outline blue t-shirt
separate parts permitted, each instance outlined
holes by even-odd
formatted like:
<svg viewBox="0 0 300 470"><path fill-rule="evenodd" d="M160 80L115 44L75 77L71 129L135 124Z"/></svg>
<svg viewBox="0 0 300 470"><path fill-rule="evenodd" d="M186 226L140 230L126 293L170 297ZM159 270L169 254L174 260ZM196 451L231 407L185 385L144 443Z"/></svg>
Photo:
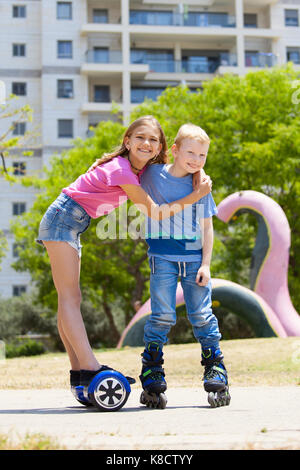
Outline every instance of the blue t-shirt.
<svg viewBox="0 0 300 470"><path fill-rule="evenodd" d="M211 217L217 213L217 209L211 193L198 200L198 202L188 206L182 211L169 218L159 221L147 218L145 239L149 247L148 256L157 256L172 261L201 261L202 255L202 247L201 238L200 219ZM169 165L163 164L154 164L149 166L141 176L141 185L143 188L157 204L171 203L188 195L193 191L192 178L192 174L182 177L174 177L168 171Z"/></svg>

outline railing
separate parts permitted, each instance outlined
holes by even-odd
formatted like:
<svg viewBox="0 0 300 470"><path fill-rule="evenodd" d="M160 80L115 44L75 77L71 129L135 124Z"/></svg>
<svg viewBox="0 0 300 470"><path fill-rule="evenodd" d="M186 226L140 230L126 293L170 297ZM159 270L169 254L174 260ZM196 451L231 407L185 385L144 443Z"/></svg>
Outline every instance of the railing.
<svg viewBox="0 0 300 470"><path fill-rule="evenodd" d="M214 73L220 65L229 66L237 66L237 59L235 54L227 54L223 53L218 57L214 58L204 57L194 57L182 60L158 59L147 59L146 57L139 60L132 60L132 63L139 64L149 64L149 73Z"/></svg>
<svg viewBox="0 0 300 470"><path fill-rule="evenodd" d="M235 17L226 13L205 13L197 12L177 13L162 11L154 11L130 10L130 24L156 25L159 26L182 26L205 27L236 27L236 21Z"/></svg>
<svg viewBox="0 0 300 470"><path fill-rule="evenodd" d="M88 63L95 63L118 64L122 63L122 51L114 50L108 50L104 48L94 48L96 49L86 51L85 56L85 61Z"/></svg>
<svg viewBox="0 0 300 470"><path fill-rule="evenodd" d="M277 57L275 54L271 53L253 53L245 52L245 63L246 67L261 67L259 68L272 67L276 65L277 65Z"/></svg>

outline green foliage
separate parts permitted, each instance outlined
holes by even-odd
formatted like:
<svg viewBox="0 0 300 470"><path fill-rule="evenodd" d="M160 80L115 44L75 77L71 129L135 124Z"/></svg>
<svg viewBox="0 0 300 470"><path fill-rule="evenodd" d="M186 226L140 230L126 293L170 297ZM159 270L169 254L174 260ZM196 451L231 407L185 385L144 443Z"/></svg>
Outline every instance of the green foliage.
<svg viewBox="0 0 300 470"><path fill-rule="evenodd" d="M32 356L44 354L46 352L45 348L42 343L29 339L24 342L19 343L16 339L13 343L6 344L6 358L20 357L27 356Z"/></svg>
<svg viewBox="0 0 300 470"><path fill-rule="evenodd" d="M3 257L4 257L8 246L7 241L3 232L1 230L0 232L0 271L1 269L1 261Z"/></svg>
<svg viewBox="0 0 300 470"><path fill-rule="evenodd" d="M186 87L169 88L154 102L148 100L135 109L131 120L146 114L153 114L160 122L171 145L180 125L189 122L199 125L207 131L212 140L205 170L213 178L213 195L217 203L233 192L250 189L262 192L271 197L280 204L287 216L292 232L289 272L289 288L295 308L300 311L300 278L299 274L300 256L300 185L299 181L300 131L300 120L299 105L293 103L294 83L298 75L292 66L249 73L244 78L229 75L205 82L202 90L192 94ZM148 289L149 270L147 261L145 241L137 239L99 240L96 233L97 221L93 220L90 229L82 235L83 247L81 285L83 290L89 292L88 302L98 309L110 332L110 344L115 344L123 328L134 314L133 304L137 300L144 301L149 296ZM72 149L60 156L53 156L51 169L45 170L45 179L34 178L23 180L27 184L34 184L40 191L32 208L12 227L17 242L25 246L14 268L29 271L38 289L39 301L54 312L56 308L56 295L51 277L48 257L44 249L34 243L40 220L47 207L59 194L62 188L68 185L87 169L95 159L110 151L119 144L124 128L120 123L110 122L100 122L93 137L84 141L77 139ZM212 270L213 276L228 279L249 287L249 273L251 254L255 242L256 222L252 216L244 214L228 225L215 218L215 243ZM98 341L107 344L105 334Z"/></svg>
<svg viewBox="0 0 300 470"><path fill-rule="evenodd" d="M11 342L17 335L25 335L28 333L49 333L54 336L56 329L56 321L52 314L51 310L38 304L35 300L35 295L25 295L18 297L0 299L0 340L4 340L6 342Z"/></svg>

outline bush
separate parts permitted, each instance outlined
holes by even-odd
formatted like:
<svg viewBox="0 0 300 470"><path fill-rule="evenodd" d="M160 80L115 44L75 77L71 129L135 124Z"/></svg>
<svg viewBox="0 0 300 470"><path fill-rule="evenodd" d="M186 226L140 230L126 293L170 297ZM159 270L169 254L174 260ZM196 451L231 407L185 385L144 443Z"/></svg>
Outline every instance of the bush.
<svg viewBox="0 0 300 470"><path fill-rule="evenodd" d="M29 333L47 333L54 337L57 329L56 326L56 319L52 311L36 303L34 294L29 294L21 296L6 299L0 298L0 339L4 340L6 343L10 343L13 338L20 335L25 335Z"/></svg>
<svg viewBox="0 0 300 470"><path fill-rule="evenodd" d="M20 344L19 343L15 341L16 342L6 344L6 357L9 358L25 356L33 356L42 354L46 352L45 347L39 342L32 340L29 339L24 342Z"/></svg>
<svg viewBox="0 0 300 470"><path fill-rule="evenodd" d="M0 299L0 340L3 340L6 344L12 350L18 349L20 345L16 346L15 341L16 337L21 335L32 334L46 334L50 335L51 341L51 347L55 350L64 351L64 347L60 339L57 327L57 320L56 311L43 306L37 302L35 293L7 299ZM84 292L81 307L82 314L84 322L91 345L96 348L105 347L110 347L115 343L108 320L101 305L91 301L89 292ZM115 302L112 309L115 320L119 323L120 334L126 325L122 325L123 315L123 309L120 303ZM30 342L29 349L35 350Z"/></svg>

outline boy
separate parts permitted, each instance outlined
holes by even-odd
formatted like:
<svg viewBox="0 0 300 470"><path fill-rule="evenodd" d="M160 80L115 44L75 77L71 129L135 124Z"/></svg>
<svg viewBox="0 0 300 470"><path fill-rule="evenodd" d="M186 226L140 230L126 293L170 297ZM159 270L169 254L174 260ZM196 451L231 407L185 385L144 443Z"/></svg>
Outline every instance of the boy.
<svg viewBox="0 0 300 470"><path fill-rule="evenodd" d="M142 355L142 370L140 378L144 390L141 396L141 403L151 407L165 408L167 400L163 392L167 389L163 367L163 345L167 342L170 329L176 322L176 293L178 278L180 276L189 320L192 325L194 335L202 347L202 364L205 368L203 380L205 391L209 392L208 400L212 407L229 404L228 382L222 354L219 347L220 334L217 320L211 310L211 297L210 264L213 246L213 231L212 216L218 212L211 193L182 212L160 222L149 219L146 240L149 246L148 252L151 271L150 280L151 308L152 313L145 325L144 332L145 349ZM174 157L174 163L170 165L150 165L141 177L141 185L156 203L161 204L168 203L191 192L193 174L200 171L205 164L210 142L209 138L203 129L191 124L185 124L179 130L171 149Z"/></svg>

